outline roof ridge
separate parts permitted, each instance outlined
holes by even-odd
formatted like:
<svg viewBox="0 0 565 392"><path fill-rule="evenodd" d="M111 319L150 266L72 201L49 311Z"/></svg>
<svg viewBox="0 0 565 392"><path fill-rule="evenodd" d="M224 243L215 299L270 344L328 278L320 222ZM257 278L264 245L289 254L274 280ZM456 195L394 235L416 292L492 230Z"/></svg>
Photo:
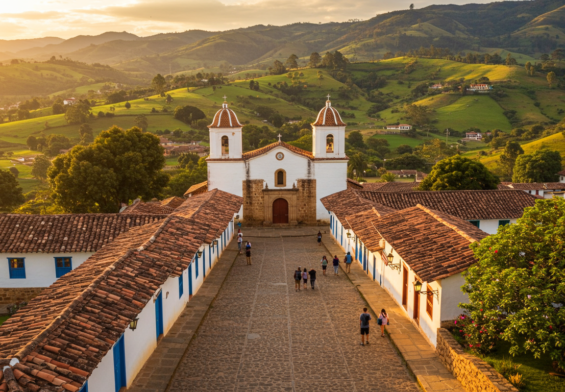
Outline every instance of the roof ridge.
<svg viewBox="0 0 565 392"><path fill-rule="evenodd" d="M424 211L439 222L448 227L464 238L468 240L470 243L477 242L479 242L478 241L470 236L466 233L461 230L454 225L446 221L437 214L436 215L435 211L428 208L420 204L413 208L418 208Z"/></svg>

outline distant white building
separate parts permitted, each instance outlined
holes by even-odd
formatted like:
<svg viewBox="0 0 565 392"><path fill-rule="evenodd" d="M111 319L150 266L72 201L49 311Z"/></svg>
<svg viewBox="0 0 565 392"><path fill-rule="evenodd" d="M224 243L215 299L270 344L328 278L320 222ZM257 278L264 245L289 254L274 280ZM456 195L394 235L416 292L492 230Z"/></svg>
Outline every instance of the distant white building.
<svg viewBox="0 0 565 392"><path fill-rule="evenodd" d="M491 85L485 84L471 84L467 89L467 91L474 92L487 93L491 91L493 89Z"/></svg>
<svg viewBox="0 0 565 392"><path fill-rule="evenodd" d="M565 183L565 170L562 171L557 174L561 177L559 177L559 181L562 183Z"/></svg>
<svg viewBox="0 0 565 392"><path fill-rule="evenodd" d="M63 104L66 105L74 105L76 103L76 99L74 97L72 98L68 98L64 100L63 99Z"/></svg>
<svg viewBox="0 0 565 392"><path fill-rule="evenodd" d="M521 183L503 182L498 185L498 189L508 189L521 190L532 195L538 196L546 199L550 199L554 197L558 197L563 198L565 195L565 171L559 172L560 178L560 182L534 183Z"/></svg>
<svg viewBox="0 0 565 392"><path fill-rule="evenodd" d="M396 125L392 124L394 125L387 125L386 128L388 130L394 130L403 131L407 131L412 129L412 126L408 124L400 124Z"/></svg>
<svg viewBox="0 0 565 392"><path fill-rule="evenodd" d="M473 132L470 132L466 133L466 138L470 140L474 140L478 141L482 140L482 135L481 133Z"/></svg>
<svg viewBox="0 0 565 392"><path fill-rule="evenodd" d="M430 85L430 89L442 89L443 87L443 85L441 84L435 84L431 86Z"/></svg>

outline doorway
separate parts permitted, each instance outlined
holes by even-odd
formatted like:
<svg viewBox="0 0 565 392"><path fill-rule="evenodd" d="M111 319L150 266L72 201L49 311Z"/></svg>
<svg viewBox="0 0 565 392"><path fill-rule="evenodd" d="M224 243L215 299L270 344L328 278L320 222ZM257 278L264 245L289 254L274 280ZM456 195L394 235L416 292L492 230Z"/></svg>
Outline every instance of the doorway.
<svg viewBox="0 0 565 392"><path fill-rule="evenodd" d="M403 265L403 277L402 296L402 304L405 308L406 309L407 308L408 298L408 270Z"/></svg>
<svg viewBox="0 0 565 392"><path fill-rule="evenodd" d="M125 355L124 335L122 335L116 343L113 348L114 372L115 387L115 391L117 392L123 387L127 386Z"/></svg>
<svg viewBox="0 0 565 392"><path fill-rule="evenodd" d="M273 224L285 224L289 223L288 215L289 209L288 202L284 199L280 198L273 201Z"/></svg>
<svg viewBox="0 0 565 392"><path fill-rule="evenodd" d="M413 318L416 322L418 326L419 325L420 307L420 292L414 290L414 303Z"/></svg>

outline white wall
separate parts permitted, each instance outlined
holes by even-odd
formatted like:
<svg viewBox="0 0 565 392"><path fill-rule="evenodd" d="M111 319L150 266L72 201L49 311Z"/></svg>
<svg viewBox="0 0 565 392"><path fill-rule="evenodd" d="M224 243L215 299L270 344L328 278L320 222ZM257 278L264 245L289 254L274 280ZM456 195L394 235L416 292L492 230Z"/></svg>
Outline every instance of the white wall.
<svg viewBox="0 0 565 392"><path fill-rule="evenodd" d="M210 158L214 159L225 158L236 159L242 157L242 128L210 128ZM221 140L223 136L228 137L229 149L229 155L223 158L222 153Z"/></svg>
<svg viewBox="0 0 565 392"><path fill-rule="evenodd" d="M347 189L347 161L343 160L339 161L323 160L325 161L316 161L314 162L316 185L317 207L317 219L327 221L327 211L319 199Z"/></svg>
<svg viewBox="0 0 565 392"><path fill-rule="evenodd" d="M93 252L78 252L76 253L4 253L0 254L0 287L5 288L42 287L48 287L56 281L55 257L72 257L72 269L75 269L95 253ZM25 258L25 265L26 279L10 279L8 258Z"/></svg>
<svg viewBox="0 0 565 392"><path fill-rule="evenodd" d="M111 392L115 391L114 366L113 355L113 351L111 348L88 379L88 388L89 392Z"/></svg>
<svg viewBox="0 0 565 392"><path fill-rule="evenodd" d="M336 126L328 127L330 126L313 126L313 155L317 158L329 158L338 157L342 158L345 157L345 126L338 127ZM328 135L332 135L334 140L334 153L326 153L327 137Z"/></svg>
<svg viewBox="0 0 565 392"><path fill-rule="evenodd" d="M421 290L426 292L428 285L434 290L438 290L438 295L433 295L433 317L429 316L426 310L427 299L427 295L420 294L420 321L419 326L431 343L435 346L437 345L437 331L441 324L441 315L443 307L442 303L443 297L441 287L441 282L437 282L424 283ZM412 309L414 301L413 286L409 279L409 303L412 303Z"/></svg>
<svg viewBox="0 0 565 392"><path fill-rule="evenodd" d="M465 280L461 272L442 280L441 281L442 290L441 295L442 304L441 309L441 321L455 320L462 312L462 309L457 306L461 303L468 303L469 301L468 296L462 292L461 287L465 284Z"/></svg>
<svg viewBox="0 0 565 392"><path fill-rule="evenodd" d="M481 230L489 234L496 234L498 230L499 222L500 220L496 219L494 220L480 220L479 227ZM517 219L509 219L512 224L517 222Z"/></svg>

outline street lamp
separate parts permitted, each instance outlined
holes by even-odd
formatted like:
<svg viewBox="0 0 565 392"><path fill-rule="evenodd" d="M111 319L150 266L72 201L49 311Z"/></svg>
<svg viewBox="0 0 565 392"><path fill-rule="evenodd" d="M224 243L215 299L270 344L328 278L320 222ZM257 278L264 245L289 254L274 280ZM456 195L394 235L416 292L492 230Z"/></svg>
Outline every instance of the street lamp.
<svg viewBox="0 0 565 392"><path fill-rule="evenodd" d="M214 240L212 244L213 246L217 246L218 244L218 240Z"/></svg>
<svg viewBox="0 0 565 392"><path fill-rule="evenodd" d="M348 230L346 234L347 236L347 238L351 238L351 232Z"/></svg>
<svg viewBox="0 0 565 392"><path fill-rule="evenodd" d="M422 295L426 295L426 296L430 294L435 295L439 300L439 290L422 290L422 283L417 281L414 282L414 286L415 292L416 292Z"/></svg>
<svg viewBox="0 0 565 392"><path fill-rule="evenodd" d="M398 270L399 274L400 272L401 265L400 263L396 264L393 263L394 257L394 256L391 249L391 252L387 255L388 265L392 270Z"/></svg>
<svg viewBox="0 0 565 392"><path fill-rule="evenodd" d="M130 323L129 327L133 332L137 327L137 323L138 325L139 318L134 318Z"/></svg>
<svg viewBox="0 0 565 392"><path fill-rule="evenodd" d="M202 257L202 252L203 254L202 250L198 250L200 251L197 251L197 256L198 258Z"/></svg>

